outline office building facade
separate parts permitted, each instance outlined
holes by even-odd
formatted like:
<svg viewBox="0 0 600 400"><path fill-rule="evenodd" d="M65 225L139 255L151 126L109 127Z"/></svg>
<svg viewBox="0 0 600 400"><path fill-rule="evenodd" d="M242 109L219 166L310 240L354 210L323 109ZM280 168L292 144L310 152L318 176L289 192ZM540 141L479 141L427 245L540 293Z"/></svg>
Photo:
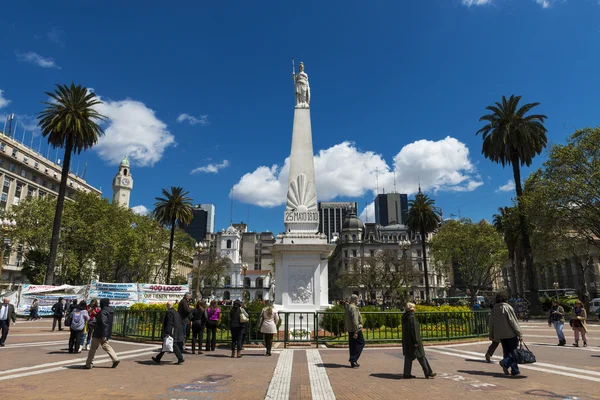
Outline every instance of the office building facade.
<svg viewBox="0 0 600 400"><path fill-rule="evenodd" d="M357 202L318 202L319 222L319 232L327 236L329 242L334 237L340 234L343 221L352 211L356 213L358 207Z"/></svg>
<svg viewBox="0 0 600 400"><path fill-rule="evenodd" d="M408 198L406 194L394 193L389 193L387 194L378 194L375 200L375 223L379 225L384 226L399 224L406 225L406 221L408 214Z"/></svg>

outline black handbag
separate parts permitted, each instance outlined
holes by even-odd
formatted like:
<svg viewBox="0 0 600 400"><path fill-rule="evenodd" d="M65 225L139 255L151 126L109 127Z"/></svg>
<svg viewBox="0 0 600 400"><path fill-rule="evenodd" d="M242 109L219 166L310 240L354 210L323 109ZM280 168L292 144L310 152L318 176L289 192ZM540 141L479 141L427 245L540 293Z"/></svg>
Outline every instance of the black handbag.
<svg viewBox="0 0 600 400"><path fill-rule="evenodd" d="M534 354L530 351L525 343L521 341L520 343L520 347L513 351L513 357L514 361L518 364L532 364L536 362L536 358Z"/></svg>

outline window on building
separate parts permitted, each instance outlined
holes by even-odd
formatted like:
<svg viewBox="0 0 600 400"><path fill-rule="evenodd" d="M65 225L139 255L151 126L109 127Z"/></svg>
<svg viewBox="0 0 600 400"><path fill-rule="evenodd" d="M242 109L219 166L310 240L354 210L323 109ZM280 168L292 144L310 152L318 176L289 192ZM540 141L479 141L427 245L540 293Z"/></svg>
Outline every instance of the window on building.
<svg viewBox="0 0 600 400"><path fill-rule="evenodd" d="M385 243L388 243L388 236L386 235L385 234L383 238Z"/></svg>
<svg viewBox="0 0 600 400"><path fill-rule="evenodd" d="M6 193L1 193L0 196L0 209L4 210L6 209L7 201L7 197L8 197Z"/></svg>
<svg viewBox="0 0 600 400"><path fill-rule="evenodd" d="M37 183L37 177L34 175L33 174L31 178L32 182Z"/></svg>
<svg viewBox="0 0 600 400"><path fill-rule="evenodd" d="M227 249L231 249L232 244L231 240L227 240L227 241L226 245Z"/></svg>
<svg viewBox="0 0 600 400"><path fill-rule="evenodd" d="M352 250L353 257L357 257L357 250Z"/></svg>
<svg viewBox="0 0 600 400"><path fill-rule="evenodd" d="M42 186L46 187L48 183L47 180L43 179L45 180L42 180Z"/></svg>
<svg viewBox="0 0 600 400"><path fill-rule="evenodd" d="M12 156L15 158L17 158L18 153L17 149L13 149L12 152Z"/></svg>
<svg viewBox="0 0 600 400"><path fill-rule="evenodd" d="M372 257L376 256L375 255L375 252L372 248L371 250L369 250L371 258Z"/></svg>
<svg viewBox="0 0 600 400"><path fill-rule="evenodd" d="M29 160L27 156L24 156L23 162L26 164L28 164L28 162Z"/></svg>
<svg viewBox="0 0 600 400"><path fill-rule="evenodd" d="M420 280L420 284L423 285L424 283L424 278L421 277Z"/></svg>
<svg viewBox="0 0 600 400"><path fill-rule="evenodd" d="M425 293L424 291L420 291L420 297L421 299L425 299Z"/></svg>
<svg viewBox="0 0 600 400"><path fill-rule="evenodd" d="M344 268L347 272L348 270L348 262L344 262Z"/></svg>
<svg viewBox="0 0 600 400"><path fill-rule="evenodd" d="M9 166L9 171L14 172L15 168L15 164L12 164L12 162Z"/></svg>
<svg viewBox="0 0 600 400"><path fill-rule="evenodd" d="M395 235L393 237L394 242L397 243L398 241L398 237L399 236Z"/></svg>
<svg viewBox="0 0 600 400"><path fill-rule="evenodd" d="M34 163L34 168L38 169L39 168L39 164L36 160Z"/></svg>
<svg viewBox="0 0 600 400"><path fill-rule="evenodd" d="M6 145L5 143L1 143L0 146L0 151L1 149L4 153L6 150Z"/></svg>
<svg viewBox="0 0 600 400"><path fill-rule="evenodd" d="M26 177L26 172L27 174L26 168L21 168L21 173L19 174L23 177Z"/></svg>
<svg viewBox="0 0 600 400"><path fill-rule="evenodd" d="M345 235L345 240L346 242L349 241L349 236L347 235Z"/></svg>
<svg viewBox="0 0 600 400"><path fill-rule="evenodd" d="M51 190L55 191L57 190L57 186L56 184L52 184L51 186Z"/></svg>
<svg viewBox="0 0 600 400"><path fill-rule="evenodd" d="M30 185L28 185L28 188L27 197L32 197L34 194L34 188Z"/></svg>
<svg viewBox="0 0 600 400"><path fill-rule="evenodd" d="M371 241L371 243L374 239L373 235L370 235L369 237L369 241Z"/></svg>
<svg viewBox="0 0 600 400"><path fill-rule="evenodd" d="M42 191L39 192L39 197L41 198L45 198L47 194L46 192Z"/></svg>
<svg viewBox="0 0 600 400"><path fill-rule="evenodd" d="M355 242L356 242L357 237L356 236L354 233L352 236L352 241Z"/></svg>
<svg viewBox="0 0 600 400"><path fill-rule="evenodd" d="M422 264L420 261L418 264L418 270L421 271L422 271Z"/></svg>
<svg viewBox="0 0 600 400"><path fill-rule="evenodd" d="M22 190L24 183L19 181L18 181L16 186L15 195L14 194L15 200L16 200L21 198Z"/></svg>
<svg viewBox="0 0 600 400"><path fill-rule="evenodd" d="M421 257L422 255L422 251L421 250L417 250L417 257Z"/></svg>
<svg viewBox="0 0 600 400"><path fill-rule="evenodd" d="M344 257L347 258L348 258L348 250L344 250Z"/></svg>

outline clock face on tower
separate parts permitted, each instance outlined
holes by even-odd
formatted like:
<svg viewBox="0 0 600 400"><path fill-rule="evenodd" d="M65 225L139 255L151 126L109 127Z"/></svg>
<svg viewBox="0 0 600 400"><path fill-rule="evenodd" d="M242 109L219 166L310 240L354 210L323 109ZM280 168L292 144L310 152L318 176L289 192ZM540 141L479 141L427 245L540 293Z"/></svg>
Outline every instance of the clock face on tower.
<svg viewBox="0 0 600 400"><path fill-rule="evenodd" d="M128 178L124 178L123 177L122 182L124 185L129 185L130 181Z"/></svg>

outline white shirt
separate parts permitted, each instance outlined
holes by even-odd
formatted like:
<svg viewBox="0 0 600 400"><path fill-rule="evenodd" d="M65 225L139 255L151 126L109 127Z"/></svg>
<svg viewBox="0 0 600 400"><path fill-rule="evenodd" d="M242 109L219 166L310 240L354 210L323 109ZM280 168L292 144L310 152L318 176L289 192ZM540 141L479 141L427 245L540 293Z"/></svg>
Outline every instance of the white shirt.
<svg viewBox="0 0 600 400"><path fill-rule="evenodd" d="M0 320L8 320L8 311L9 309L8 304L2 304L2 306L0 309Z"/></svg>

